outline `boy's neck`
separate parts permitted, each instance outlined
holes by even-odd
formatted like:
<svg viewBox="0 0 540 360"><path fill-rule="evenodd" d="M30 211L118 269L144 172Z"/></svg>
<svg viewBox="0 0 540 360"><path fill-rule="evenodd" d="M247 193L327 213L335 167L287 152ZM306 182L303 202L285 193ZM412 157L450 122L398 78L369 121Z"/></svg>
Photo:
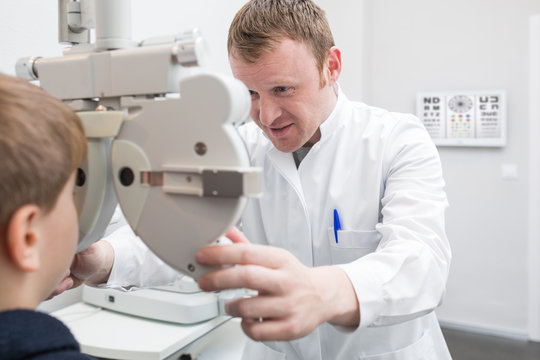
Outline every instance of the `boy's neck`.
<svg viewBox="0 0 540 360"><path fill-rule="evenodd" d="M11 310L22 309L35 310L39 304L29 301L26 299L22 298L18 300L14 298L10 299L7 299L4 298L0 299L0 312Z"/></svg>
<svg viewBox="0 0 540 360"><path fill-rule="evenodd" d="M0 296L0 311L4 311L18 309L36 309L40 302L37 288L27 276L22 276L4 267L0 267L2 275L0 282L1 295Z"/></svg>

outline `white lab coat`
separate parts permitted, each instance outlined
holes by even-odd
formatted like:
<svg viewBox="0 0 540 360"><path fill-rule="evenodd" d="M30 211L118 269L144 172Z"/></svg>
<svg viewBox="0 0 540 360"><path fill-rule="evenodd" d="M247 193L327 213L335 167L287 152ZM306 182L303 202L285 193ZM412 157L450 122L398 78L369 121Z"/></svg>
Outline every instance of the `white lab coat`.
<svg viewBox="0 0 540 360"><path fill-rule="evenodd" d="M244 359L450 359L449 354L433 310L439 305L444 292L451 254L444 229L444 212L447 204L440 162L436 149L419 120L410 115L396 114L349 101L340 91L337 105L330 117L321 125L321 140L315 144L297 169L291 154L278 151L255 124L249 124L242 129L252 164L264 168L262 197L250 200L242 220L244 231L250 241L280 247L288 250L307 266L339 265L348 275L355 289L360 308L361 324L350 333L325 323L305 338L290 342L248 343ZM333 228L333 209L338 211L342 226L336 245Z"/></svg>
<svg viewBox="0 0 540 360"><path fill-rule="evenodd" d="M437 320L433 311L440 303L444 293L451 255L444 229L444 214L447 204L440 162L436 148L418 119L411 115L397 114L349 101L340 90L336 107L321 127L321 139L310 151L297 169L291 154L278 151L255 124L249 123L241 128L252 164L263 168L263 196L250 200L242 218L243 230L251 242L281 247L289 251L307 266L337 265L344 270L353 284L359 302L361 321L357 328L344 329L324 323L303 339L286 342L248 342L243 359L309 359L432 360L451 359ZM342 227L336 244L333 228L333 209L338 211ZM109 284L126 271L113 269ZM163 278L173 275L170 268ZM124 253L125 259L132 256Z"/></svg>

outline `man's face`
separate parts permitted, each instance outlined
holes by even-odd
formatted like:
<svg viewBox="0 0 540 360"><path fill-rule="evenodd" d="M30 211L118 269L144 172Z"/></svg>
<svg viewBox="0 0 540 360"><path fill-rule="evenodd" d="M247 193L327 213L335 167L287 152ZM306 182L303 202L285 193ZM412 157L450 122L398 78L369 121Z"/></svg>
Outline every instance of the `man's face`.
<svg viewBox="0 0 540 360"><path fill-rule="evenodd" d="M316 61L310 50L302 43L288 39L284 39L272 50L262 55L255 63L246 63L232 56L230 58L231 69L235 77L244 83L250 91L252 100L250 115L255 122L266 134L276 148L283 152L291 152L295 151L304 145L310 146L316 143L320 138L319 126L329 115L335 106L336 98L333 88L335 81L326 77L327 70L323 68L324 84L321 88L321 75L316 65Z"/></svg>

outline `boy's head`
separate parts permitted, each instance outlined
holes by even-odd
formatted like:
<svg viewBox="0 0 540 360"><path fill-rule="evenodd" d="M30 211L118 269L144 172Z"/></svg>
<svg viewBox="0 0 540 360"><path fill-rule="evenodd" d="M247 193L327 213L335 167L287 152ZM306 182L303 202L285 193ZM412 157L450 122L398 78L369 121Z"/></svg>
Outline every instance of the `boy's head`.
<svg viewBox="0 0 540 360"><path fill-rule="evenodd" d="M76 247L78 235L77 214L73 198L75 170L87 152L86 141L79 118L70 108L41 89L23 80L0 74L0 243L0 266L3 273L0 282L4 294L15 291L24 292L30 302L18 305L22 307L33 307L53 290L69 266ZM7 289L11 281L18 281L19 288ZM1 300L5 306L5 299L3 294Z"/></svg>
<svg viewBox="0 0 540 360"><path fill-rule="evenodd" d="M238 11L229 29L228 40L228 47L229 57L233 56L244 62L254 63L266 52L272 51L283 39L290 39L305 44L314 57L318 70L322 72L328 52L334 45L334 40L324 11L311 0L251 0Z"/></svg>

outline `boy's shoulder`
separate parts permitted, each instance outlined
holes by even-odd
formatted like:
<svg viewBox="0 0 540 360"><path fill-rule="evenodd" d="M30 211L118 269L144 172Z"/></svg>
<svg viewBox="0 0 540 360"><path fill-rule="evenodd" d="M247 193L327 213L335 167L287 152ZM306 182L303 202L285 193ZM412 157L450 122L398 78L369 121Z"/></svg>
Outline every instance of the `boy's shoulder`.
<svg viewBox="0 0 540 360"><path fill-rule="evenodd" d="M53 359L93 359L90 357L80 353L80 349L79 345L70 331L64 324L57 319L45 313L31 310L20 309L0 312L0 359L11 359L18 358L42 360Z"/></svg>

